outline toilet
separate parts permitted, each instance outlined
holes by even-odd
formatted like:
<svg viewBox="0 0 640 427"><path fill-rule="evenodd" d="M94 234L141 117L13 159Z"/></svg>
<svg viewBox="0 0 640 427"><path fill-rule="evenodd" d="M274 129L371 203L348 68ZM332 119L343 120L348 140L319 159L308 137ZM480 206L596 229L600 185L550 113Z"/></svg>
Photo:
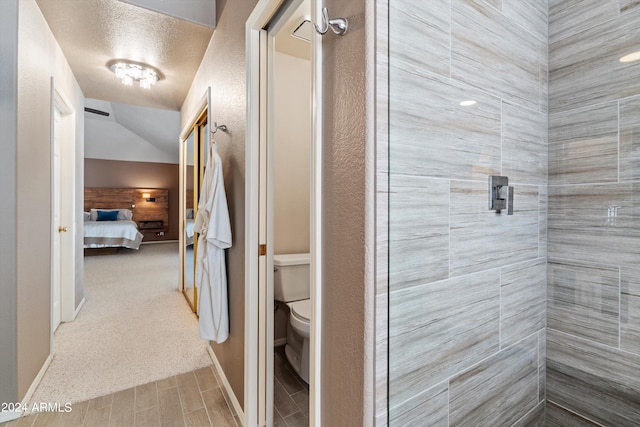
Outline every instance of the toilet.
<svg viewBox="0 0 640 427"><path fill-rule="evenodd" d="M309 349L311 309L310 290L310 256L307 252L298 254L274 254L274 300L285 303L289 308L289 324L287 328L287 343L285 347L285 354L290 364L299 376L308 384L309 380Z"/></svg>

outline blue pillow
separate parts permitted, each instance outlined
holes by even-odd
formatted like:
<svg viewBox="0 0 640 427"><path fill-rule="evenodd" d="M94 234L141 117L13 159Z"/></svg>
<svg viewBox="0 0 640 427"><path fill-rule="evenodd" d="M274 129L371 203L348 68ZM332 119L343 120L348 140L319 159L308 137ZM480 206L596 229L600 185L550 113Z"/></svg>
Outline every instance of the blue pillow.
<svg viewBox="0 0 640 427"><path fill-rule="evenodd" d="M97 221L117 221L118 219L118 212L117 210L111 211L102 211L98 210L97 213Z"/></svg>

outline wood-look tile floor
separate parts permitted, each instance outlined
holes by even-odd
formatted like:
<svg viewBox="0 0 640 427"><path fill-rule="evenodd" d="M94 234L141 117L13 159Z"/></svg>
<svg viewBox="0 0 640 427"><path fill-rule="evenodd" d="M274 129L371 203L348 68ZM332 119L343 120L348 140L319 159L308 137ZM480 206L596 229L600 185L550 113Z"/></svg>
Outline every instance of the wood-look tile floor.
<svg viewBox="0 0 640 427"><path fill-rule="evenodd" d="M93 427L182 426L195 426L237 427L237 423L225 399L223 391L211 366L200 369L86 401L73 404L71 412L46 412L26 416L2 425L4 427L68 427L85 426Z"/></svg>
<svg viewBox="0 0 640 427"><path fill-rule="evenodd" d="M308 386L294 371L287 361L284 351L284 346L274 348L274 427L309 427L309 395Z"/></svg>

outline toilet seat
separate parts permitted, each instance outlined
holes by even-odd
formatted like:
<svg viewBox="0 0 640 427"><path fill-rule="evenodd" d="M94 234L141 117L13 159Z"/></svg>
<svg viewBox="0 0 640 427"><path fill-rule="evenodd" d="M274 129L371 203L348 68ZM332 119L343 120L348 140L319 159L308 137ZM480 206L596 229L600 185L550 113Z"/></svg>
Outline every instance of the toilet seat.
<svg viewBox="0 0 640 427"><path fill-rule="evenodd" d="M288 304L291 310L293 315L294 315L299 319L303 321L310 322L311 318L311 303L310 299L306 299L297 301Z"/></svg>
<svg viewBox="0 0 640 427"><path fill-rule="evenodd" d="M310 331L311 303L310 299L301 300L287 303L290 310L289 322L296 332L307 339L310 337Z"/></svg>

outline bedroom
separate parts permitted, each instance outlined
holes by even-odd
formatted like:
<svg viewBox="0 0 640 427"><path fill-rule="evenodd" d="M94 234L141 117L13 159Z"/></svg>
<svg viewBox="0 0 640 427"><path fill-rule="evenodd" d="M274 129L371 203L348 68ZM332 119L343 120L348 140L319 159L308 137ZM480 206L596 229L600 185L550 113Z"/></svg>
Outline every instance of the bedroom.
<svg viewBox="0 0 640 427"><path fill-rule="evenodd" d="M91 214L91 209L125 209L124 214L132 217L134 224L144 236L142 242L178 241L179 235L179 151L180 112L87 98L85 105L84 211ZM86 244L90 231L85 222L85 247L98 248L100 244ZM95 226L96 213L95 211L88 226ZM85 256L101 251L85 250ZM129 249L137 249L137 244L126 244ZM108 226L117 224L102 224Z"/></svg>

